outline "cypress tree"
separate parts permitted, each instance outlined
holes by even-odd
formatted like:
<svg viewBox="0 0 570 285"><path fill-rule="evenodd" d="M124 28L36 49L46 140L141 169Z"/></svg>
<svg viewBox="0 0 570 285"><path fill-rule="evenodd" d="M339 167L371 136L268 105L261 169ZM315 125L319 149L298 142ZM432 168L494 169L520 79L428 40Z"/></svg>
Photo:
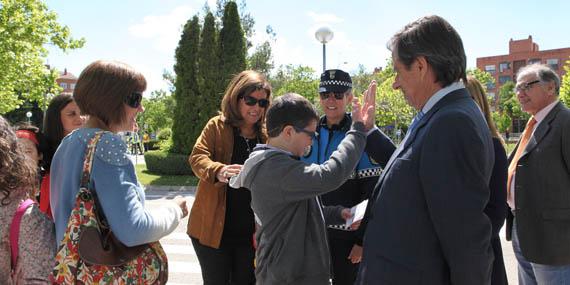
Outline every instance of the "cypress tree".
<svg viewBox="0 0 570 285"><path fill-rule="evenodd" d="M218 67L219 65L217 38L217 30L214 17L212 13L208 12L205 17L201 35L201 39L198 56L198 81L199 89L202 100L202 110L200 110L200 122L198 122L198 126L204 126L209 119L217 113L223 95L220 91L218 79L219 73Z"/></svg>
<svg viewBox="0 0 570 285"><path fill-rule="evenodd" d="M198 125L199 111L201 109L199 97L199 90L197 82L197 60L200 31L199 21L198 16L195 16L185 24L182 35L175 53L176 62L174 68L176 75L174 98L176 102L172 131L172 139L173 143L171 152L182 153L186 154L190 153L197 137L202 129L203 125Z"/></svg>
<svg viewBox="0 0 570 285"><path fill-rule="evenodd" d="M238 12L237 4L231 0L224 6L224 14L222 18L222 28L220 32L219 45L220 59L221 89L224 90L232 77L242 71L246 68L246 46L245 39Z"/></svg>

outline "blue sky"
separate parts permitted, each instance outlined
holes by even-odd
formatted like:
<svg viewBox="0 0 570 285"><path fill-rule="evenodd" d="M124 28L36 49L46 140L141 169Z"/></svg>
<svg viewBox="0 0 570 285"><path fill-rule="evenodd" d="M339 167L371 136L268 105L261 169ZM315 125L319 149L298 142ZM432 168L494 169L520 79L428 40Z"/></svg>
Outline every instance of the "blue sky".
<svg viewBox="0 0 570 285"><path fill-rule="evenodd" d="M442 0L438 1L394 1L372 0L368 1L304 0L271 1L267 0L248 0L246 9L256 21L254 43L266 40L265 27L270 24L278 36L273 48L275 64L299 64L311 66L318 72L322 69L322 46L314 37L315 31L322 26L329 26L334 32L334 38L327 46L327 67L343 69L354 73L360 63L370 72L374 67L383 66L390 55L385 45L391 36L409 22L427 14L436 14L445 18L456 28L463 40L468 60L467 67L475 67L475 58L508 53L508 43L510 39L523 39L531 35L541 50L570 47L568 32L570 25L570 1L507 1L495 1L487 0L463 2ZM171 70L174 63L174 52L180 36L182 25L196 13L201 13L206 0L151 0L95 1L47 0L48 7L59 15L59 22L70 27L73 37L84 37L87 41L84 48L66 53L51 49L47 63L60 70L66 68L77 76L86 65L97 59L113 59L128 63L144 73L149 83L147 95L154 89L166 88L166 83L162 81L163 70ZM215 0L208 0L210 7L214 7Z"/></svg>

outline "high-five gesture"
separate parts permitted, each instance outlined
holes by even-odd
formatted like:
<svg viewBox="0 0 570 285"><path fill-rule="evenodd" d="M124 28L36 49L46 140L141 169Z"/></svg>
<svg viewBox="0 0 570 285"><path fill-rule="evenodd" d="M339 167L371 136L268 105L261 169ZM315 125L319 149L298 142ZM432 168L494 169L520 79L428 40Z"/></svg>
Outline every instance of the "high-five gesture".
<svg viewBox="0 0 570 285"><path fill-rule="evenodd" d="M363 122L367 131L373 128L375 124L375 104L377 83L373 80L369 85L368 89L363 93L363 105L361 105L359 99L355 97L352 103L352 117L355 122Z"/></svg>

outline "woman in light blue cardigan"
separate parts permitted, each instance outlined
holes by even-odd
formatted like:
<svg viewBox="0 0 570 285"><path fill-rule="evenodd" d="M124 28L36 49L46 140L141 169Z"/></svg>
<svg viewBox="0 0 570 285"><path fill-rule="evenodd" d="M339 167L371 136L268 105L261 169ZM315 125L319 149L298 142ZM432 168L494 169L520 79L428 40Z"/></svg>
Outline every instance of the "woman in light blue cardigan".
<svg viewBox="0 0 570 285"><path fill-rule="evenodd" d="M63 238L79 189L85 152L90 139L99 131L105 131L97 145L91 173L91 183L95 185L95 189L101 207L111 229L120 241L129 247L156 241L172 232L178 225L180 220L188 214L185 200L177 197L172 204L155 211L150 211L144 207L145 195L144 190L138 182L133 164L126 155L126 146L116 132L131 131L135 128L137 114L144 111L142 104L142 93L146 88L146 81L143 75L126 64L112 61L96 61L85 68L79 78L74 91L74 98L82 112L90 117L83 128L77 129L64 138L54 156L51 167L51 202L56 229L56 239L59 246Z"/></svg>

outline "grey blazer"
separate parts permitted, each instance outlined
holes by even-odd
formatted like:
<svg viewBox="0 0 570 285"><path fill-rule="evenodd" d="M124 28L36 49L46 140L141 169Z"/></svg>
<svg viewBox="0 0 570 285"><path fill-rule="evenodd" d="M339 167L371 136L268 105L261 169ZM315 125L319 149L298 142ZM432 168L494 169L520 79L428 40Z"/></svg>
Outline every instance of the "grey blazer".
<svg viewBox="0 0 570 285"><path fill-rule="evenodd" d="M481 112L466 89L459 89L447 95L425 114L411 134L396 151L388 163L374 191L370 203L368 227L365 233L363 259L360 266L357 284L471 284L476 285L489 284L493 257L490 243L491 223L484 210L490 196L489 183L494 162L494 148L489 130Z"/></svg>
<svg viewBox="0 0 570 285"><path fill-rule="evenodd" d="M570 110L559 101L537 128L518 162L515 183L515 212L517 224L517 231L523 256L530 262L549 265L563 265L570 264ZM507 220L506 238L510 241L512 230L513 215L509 213ZM509 164L516 152L518 145L509 157Z"/></svg>

